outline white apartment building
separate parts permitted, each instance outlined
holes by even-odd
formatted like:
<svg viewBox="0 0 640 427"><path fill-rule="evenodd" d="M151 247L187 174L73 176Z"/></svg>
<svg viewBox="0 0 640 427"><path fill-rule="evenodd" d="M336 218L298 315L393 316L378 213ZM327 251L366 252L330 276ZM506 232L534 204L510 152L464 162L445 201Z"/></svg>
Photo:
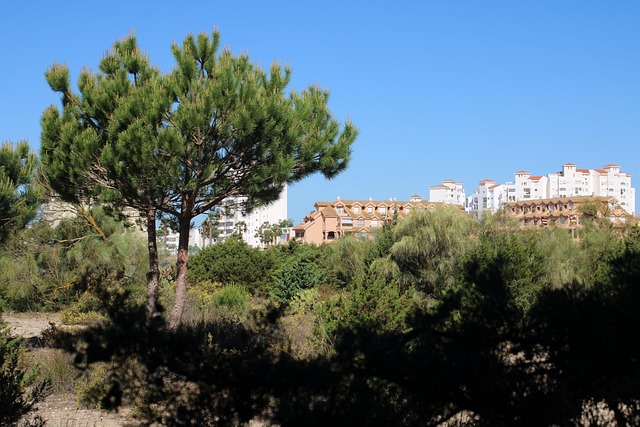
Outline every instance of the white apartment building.
<svg viewBox="0 0 640 427"><path fill-rule="evenodd" d="M173 255L177 254L179 239L179 233L169 229L165 230L157 230L157 236L158 246L166 251L170 254ZM198 228L191 228L189 231L189 247L196 247L200 249L204 248L204 240Z"/></svg>
<svg viewBox="0 0 640 427"><path fill-rule="evenodd" d="M465 206L465 210L479 218L485 213L492 213L498 211L504 204L507 200L507 195L506 186L503 184L496 184L494 180L486 179L479 182L479 186L472 195L468 197L467 202Z"/></svg>
<svg viewBox="0 0 640 427"><path fill-rule="evenodd" d="M221 206L217 207L216 211L218 215L218 241L223 241L236 231L240 232L244 241L249 245L255 247L261 247L260 239L255 236L261 225L265 223L274 224L287 219L287 187L285 186L278 200L262 207L255 208L252 212L248 213L244 211L244 206L247 198L243 196L230 197L224 200Z"/></svg>
<svg viewBox="0 0 640 427"><path fill-rule="evenodd" d="M461 182L450 179L442 180L442 184L430 187L429 192L429 202L436 202L460 205L464 206L466 203L466 196Z"/></svg>
<svg viewBox="0 0 640 427"><path fill-rule="evenodd" d="M481 181L479 187L468 200L467 211L473 213L484 211L496 212L507 202L534 200L562 197L576 197L591 196L614 197L622 208L631 215L635 215L635 191L631 183L631 175L620 171L620 166L613 164L604 165L602 169L578 169L574 163L567 163L562 166L562 171L545 175L531 175L528 171L522 170L514 173L514 182L508 182L503 185L496 185L490 180Z"/></svg>

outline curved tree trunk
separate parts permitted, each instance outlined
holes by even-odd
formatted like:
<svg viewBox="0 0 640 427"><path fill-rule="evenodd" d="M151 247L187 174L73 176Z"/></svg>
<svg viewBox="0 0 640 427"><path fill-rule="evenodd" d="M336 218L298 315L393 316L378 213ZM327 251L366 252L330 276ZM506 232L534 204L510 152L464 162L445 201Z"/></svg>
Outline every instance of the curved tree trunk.
<svg viewBox="0 0 640 427"><path fill-rule="evenodd" d="M151 209L146 212L147 234L147 240L149 259L149 270L147 274L147 312L150 319L154 317L158 314L158 305L159 267L156 234L156 209Z"/></svg>

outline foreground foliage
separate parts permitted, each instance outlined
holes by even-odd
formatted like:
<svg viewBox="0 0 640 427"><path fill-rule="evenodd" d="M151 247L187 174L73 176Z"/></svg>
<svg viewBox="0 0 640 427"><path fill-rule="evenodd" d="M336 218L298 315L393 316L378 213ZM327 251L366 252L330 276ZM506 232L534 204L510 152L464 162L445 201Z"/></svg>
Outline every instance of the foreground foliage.
<svg viewBox="0 0 640 427"><path fill-rule="evenodd" d="M25 350L25 343L23 339L10 336L8 327L0 320L0 425L17 425L23 417L34 409L36 404L42 396L45 384L33 384L33 379L27 370L20 365L21 357ZM41 425L41 420L34 418L30 420L24 420L23 425Z"/></svg>
<svg viewBox="0 0 640 427"><path fill-rule="evenodd" d="M38 162L37 156L30 151L28 143L25 141L15 144L3 142L0 148L0 243L4 242L12 233L25 227L35 216L39 207L41 191L36 181L36 177Z"/></svg>
<svg viewBox="0 0 640 427"><path fill-rule="evenodd" d="M349 237L322 248L295 243L257 251L235 238L193 256L195 279L186 297L184 323L177 331L169 328L164 317L148 317L144 301L134 283L144 283L144 275L128 276L132 264L117 256L115 241L105 253L114 264L103 264L94 245L109 243L85 238L62 248L63 263L38 264L42 272L63 271L83 293L66 309L69 316L95 318L82 333L56 333L55 345L72 353L78 366L85 370L77 392L83 404L112 409L124 404L135 405L146 422L173 425L242 424L254 420L281 425L367 425L394 426L437 425L445 421L471 425L569 425L579 423L636 425L639 421L640 344L635 307L640 303L640 232L634 228L615 230L600 225L584 231L577 242L563 229L517 231L476 224L467 229L471 235L458 232L464 226L434 212L414 218L414 228L392 224L385 226L374 240L361 241ZM171 307L176 272L168 271L162 282L164 307ZM96 214L108 236L120 236L118 226ZM67 233L80 223L70 222L50 233ZM410 252L397 252L408 240L417 243ZM86 254L86 265L79 259L71 254ZM400 274L389 274L389 261ZM592 409L603 404L605 416ZM443 262L434 272L427 266ZM44 233L36 227L24 233Z"/></svg>
<svg viewBox="0 0 640 427"><path fill-rule="evenodd" d="M201 294L205 305L222 308L200 319L194 317L175 332L161 322L150 326L143 307L129 304L130 310L121 310L126 294L111 299L109 322L78 335L59 335L59 345L69 349L86 348L78 354L83 363L109 365L107 402L133 402L148 421L172 425L242 424L254 420L281 425L364 425L395 426L438 425L446 420L467 425L564 425L580 423L635 425L640 421L640 397L639 330L635 308L640 302L637 284L640 279L640 233L631 229L623 240L612 234L608 242L616 253L591 269L610 272L594 282L580 280L576 269L573 282L558 287L550 278L558 278L545 247L546 234L493 232L481 233L456 272L457 282L444 288L436 298L417 287L409 289L375 268L354 270L353 280L326 285L338 275L326 270L323 284L304 285L272 302L242 295L232 288L221 298L221 284ZM321 258L333 256L333 251L300 252L294 247L280 249L291 256L274 271L275 285L281 274L303 268L315 255L314 268L326 268ZM610 412L588 411L599 402ZM567 241L580 254L584 245ZM294 283L305 275L288 278L287 283Z"/></svg>

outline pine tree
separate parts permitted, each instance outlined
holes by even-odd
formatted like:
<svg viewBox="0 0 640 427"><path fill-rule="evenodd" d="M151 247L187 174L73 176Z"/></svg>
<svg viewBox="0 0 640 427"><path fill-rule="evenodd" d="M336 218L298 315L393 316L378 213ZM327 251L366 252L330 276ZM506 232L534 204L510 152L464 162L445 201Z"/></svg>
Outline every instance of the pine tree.
<svg viewBox="0 0 640 427"><path fill-rule="evenodd" d="M329 92L312 86L301 92L287 91L292 71L274 62L268 73L254 64L246 54L235 56L227 49L218 54L219 34L216 30L211 37L205 34L187 36L181 46L174 44L172 50L177 65L171 73L162 75L140 54L133 36L118 43L100 63L100 73L82 72L79 79L80 96L73 95L69 89L68 69L55 65L46 73L50 86L63 94L63 115L53 107L43 115L43 159L54 180L60 180L62 195L69 196L79 188L92 190L99 183L101 195L142 210L148 215L159 211L176 218L179 234L175 304L170 312L169 326L176 329L181 319L186 297L189 230L193 219L218 205L228 196L246 196L245 210L277 200L285 184L298 181L315 172L331 178L346 168L350 157L350 147L357 135L357 128L348 121L342 127L327 108Z"/></svg>
<svg viewBox="0 0 640 427"><path fill-rule="evenodd" d="M16 144L8 143L3 143L0 149L0 243L4 241L11 233L26 226L35 216L40 203L41 192L35 178L38 164L38 160L35 154L30 152L28 143L23 141Z"/></svg>
<svg viewBox="0 0 640 427"><path fill-rule="evenodd" d="M132 207L140 211L146 219L147 243L149 252L148 295L148 311L151 316L156 312L159 273L156 234L156 219L157 207L163 205L169 174L165 168L171 167L171 158L163 155L172 143L172 131L164 127L163 118L172 101L170 92L163 87L161 74L138 48L135 37L131 36L115 43L100 62L98 73L83 69L78 79L79 94L72 92L68 67L55 64L46 71L46 79L52 89L62 94L62 113L54 106L49 107L42 115L42 158L48 183L65 201L77 204L99 200L121 208Z"/></svg>
<svg viewBox="0 0 640 427"><path fill-rule="evenodd" d="M218 56L219 34L216 30L211 37L205 34L187 36L181 46L174 44L172 50L177 66L168 77L174 96L175 106L170 112L167 122L176 128L181 138L181 150L174 154L180 157L181 173L170 204L163 209L177 217L180 234L177 261L176 296L170 317L170 327L176 328L180 322L186 297L189 227L192 219L222 202L226 197L240 195L247 197L245 210L277 200L285 184L300 180L313 173L320 172L329 179L346 168L350 157L350 147L357 135L357 128L348 121L342 128L327 107L329 92L312 86L299 93L286 90L291 78L291 69L274 62L267 73L250 60L246 54L235 56L225 48Z"/></svg>

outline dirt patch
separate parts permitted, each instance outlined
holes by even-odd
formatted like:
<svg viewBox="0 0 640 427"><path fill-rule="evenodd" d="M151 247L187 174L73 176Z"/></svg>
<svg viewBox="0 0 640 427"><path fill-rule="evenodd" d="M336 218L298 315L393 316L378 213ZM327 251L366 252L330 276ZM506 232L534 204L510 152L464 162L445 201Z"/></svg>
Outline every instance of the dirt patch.
<svg viewBox="0 0 640 427"><path fill-rule="evenodd" d="M55 393L49 395L37 405L37 409L34 413L46 421L46 425L52 427L96 427L141 426L140 422L136 421L130 408L123 408L117 413L91 409L81 409L77 407L76 396L70 393ZM53 323L57 328L69 328L61 323L59 313L3 313L2 318L10 328L12 336L22 336L31 340L35 339ZM32 352L47 351L47 349L34 347L28 351Z"/></svg>
<svg viewBox="0 0 640 427"><path fill-rule="evenodd" d="M134 420L130 409L125 408L117 413L103 411L92 409L77 409L75 396L70 394L64 394L62 395L51 395L38 404L38 408L35 413L39 415L47 422L46 426L59 427L114 427L125 426L136 427L142 425Z"/></svg>
<svg viewBox="0 0 640 427"><path fill-rule="evenodd" d="M61 326L60 315L59 313L3 313L2 318L10 328L13 335L28 338L36 337L40 336L43 331L48 328L51 323L59 327Z"/></svg>

